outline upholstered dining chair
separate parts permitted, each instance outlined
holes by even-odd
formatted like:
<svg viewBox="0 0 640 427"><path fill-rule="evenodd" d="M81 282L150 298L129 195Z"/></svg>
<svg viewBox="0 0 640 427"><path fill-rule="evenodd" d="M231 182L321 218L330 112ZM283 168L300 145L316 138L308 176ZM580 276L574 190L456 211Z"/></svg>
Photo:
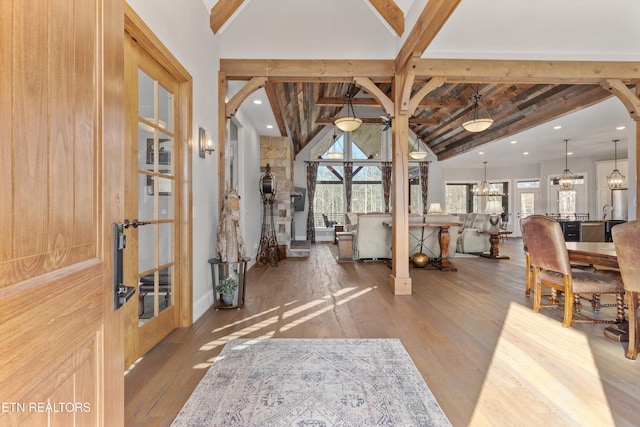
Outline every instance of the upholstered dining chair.
<svg viewBox="0 0 640 427"><path fill-rule="evenodd" d="M547 286L564 294L563 327L570 327L572 322L605 323L620 323L624 321L624 287L621 279L617 276L576 269L572 269L565 243L564 236L559 223L554 219L539 215L532 215L522 226L533 272L533 312L539 312L541 305L542 286ZM580 312L580 294L615 294L617 315L615 320L599 320L591 319L581 314L581 319L574 319L572 314Z"/></svg>
<svg viewBox="0 0 640 427"><path fill-rule="evenodd" d="M613 226L612 231L612 238L616 250L619 267L627 297L629 316L629 343L626 357L633 360L637 358L640 341L640 321L639 317L640 279L640 264L637 263L640 258L640 220L635 220Z"/></svg>

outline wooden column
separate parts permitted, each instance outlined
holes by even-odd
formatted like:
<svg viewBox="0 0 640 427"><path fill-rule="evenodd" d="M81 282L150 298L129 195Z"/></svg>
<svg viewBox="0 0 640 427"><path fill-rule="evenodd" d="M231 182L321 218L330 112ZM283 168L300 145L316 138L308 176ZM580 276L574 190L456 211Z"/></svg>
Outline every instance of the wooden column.
<svg viewBox="0 0 640 427"><path fill-rule="evenodd" d="M409 117L406 111L402 112L401 101L406 74L397 74L393 82L394 116L392 120L392 225L392 272L390 278L390 285L393 295L412 295L412 282L409 275L408 218L409 197L408 182L408 145Z"/></svg>
<svg viewBox="0 0 640 427"><path fill-rule="evenodd" d="M636 154L635 163L635 172L634 176L636 185L634 198L631 202L635 204L636 212L635 210L636 217L634 218L639 219L640 217L638 210L638 200L640 200L640 183L638 179L640 175L640 122L636 117L635 123L636 133L635 150ZM635 94L640 100L640 82L637 81ZM630 175L629 179L632 177Z"/></svg>

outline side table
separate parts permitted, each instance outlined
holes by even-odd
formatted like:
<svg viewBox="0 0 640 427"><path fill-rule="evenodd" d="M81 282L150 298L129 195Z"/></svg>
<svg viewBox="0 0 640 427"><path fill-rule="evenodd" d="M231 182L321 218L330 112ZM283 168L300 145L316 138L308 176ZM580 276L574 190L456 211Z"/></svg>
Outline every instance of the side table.
<svg viewBox="0 0 640 427"><path fill-rule="evenodd" d="M344 225L338 224L336 224L333 226L334 230L334 244L336 244L338 243L337 234L339 232L343 232L344 230Z"/></svg>
<svg viewBox="0 0 640 427"><path fill-rule="evenodd" d="M337 262L353 262L353 232L337 232L336 235L338 247L338 251Z"/></svg>
<svg viewBox="0 0 640 427"><path fill-rule="evenodd" d="M509 259L508 256L499 254L499 244L501 235L507 235L512 233L511 231L501 230L490 230L482 232L485 234L489 234L490 246L490 252L479 253L480 256L493 259Z"/></svg>

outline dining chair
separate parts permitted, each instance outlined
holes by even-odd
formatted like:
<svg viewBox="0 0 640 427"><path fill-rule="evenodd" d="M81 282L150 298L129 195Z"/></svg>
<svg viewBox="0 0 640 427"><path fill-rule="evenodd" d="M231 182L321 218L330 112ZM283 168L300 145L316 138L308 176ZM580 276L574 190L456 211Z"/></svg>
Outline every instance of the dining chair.
<svg viewBox="0 0 640 427"><path fill-rule="evenodd" d="M522 226L533 272L532 278L534 299L533 306L533 312L540 312L542 287L543 285L564 293L563 326L570 327L571 323L622 323L624 319L624 286L619 276L576 269L572 269L562 230L559 223L555 220L541 215L532 215ZM617 314L615 320L598 320L587 317L581 313L580 294L614 294L616 298L616 306ZM574 313L580 313L580 318L573 318ZM554 302L553 307L558 306Z"/></svg>
<svg viewBox="0 0 640 427"><path fill-rule="evenodd" d="M612 235L613 241L616 251L619 267L627 297L629 317L629 342L626 357L633 360L637 358L640 341L640 321L639 316L640 280L640 265L637 260L640 259L640 220L635 220L613 226L612 231Z"/></svg>
<svg viewBox="0 0 640 427"><path fill-rule="evenodd" d="M531 294L532 284L532 270L529 253L528 251L526 237L523 230L523 226L528 220L532 216L520 217L520 229L522 238L523 246L525 257L525 268L526 273L525 291L525 295L529 296Z"/></svg>

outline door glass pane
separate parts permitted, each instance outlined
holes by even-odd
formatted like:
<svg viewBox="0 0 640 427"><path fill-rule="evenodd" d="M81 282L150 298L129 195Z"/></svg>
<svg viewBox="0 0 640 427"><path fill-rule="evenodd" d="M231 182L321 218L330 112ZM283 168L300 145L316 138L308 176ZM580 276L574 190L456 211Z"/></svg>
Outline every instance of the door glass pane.
<svg viewBox="0 0 640 427"><path fill-rule="evenodd" d="M173 175L173 164L174 162L173 157L174 146L173 139L169 136L160 132L159 135L158 144L157 169L154 169L164 174ZM155 162L156 158L155 154L154 156L155 151L153 151L151 156L151 160Z"/></svg>
<svg viewBox="0 0 640 427"><path fill-rule="evenodd" d="M173 209L174 203L174 192L173 188L174 180L169 178L163 177L157 177L158 183L158 189L159 195L158 204L159 208L158 213L158 219L164 220L169 219L173 219L174 215Z"/></svg>
<svg viewBox="0 0 640 427"><path fill-rule="evenodd" d="M138 270L139 274L154 269L155 263L155 237L154 232L157 225L151 224L149 225L141 226L136 229L138 234Z"/></svg>
<svg viewBox="0 0 640 427"><path fill-rule="evenodd" d="M173 303L172 281L173 273L173 267L168 267L163 269L158 272L158 299L157 297L158 310L157 312L159 313L171 306Z"/></svg>
<svg viewBox="0 0 640 427"><path fill-rule="evenodd" d="M169 131L173 131L173 125L172 121L173 113L173 98L172 94L159 84L158 93L158 105L159 127L165 129Z"/></svg>
<svg viewBox="0 0 640 427"><path fill-rule="evenodd" d="M159 223L159 265L165 265L172 262L173 252L172 254L173 244L172 246L173 238L173 223Z"/></svg>
<svg viewBox="0 0 640 427"><path fill-rule="evenodd" d="M534 214L535 210L535 193L520 193L520 208L519 210L521 218L523 218L528 216Z"/></svg>
<svg viewBox="0 0 640 427"><path fill-rule="evenodd" d="M154 208L155 198L154 196L156 192L155 177L146 173L138 173L138 188L143 190L138 192L138 213L137 218L141 221L148 221L153 219L155 210Z"/></svg>
<svg viewBox="0 0 640 427"><path fill-rule="evenodd" d="M154 144L154 130L146 124L142 122L139 122L138 133L138 169L150 170L154 170L153 160Z"/></svg>
<svg viewBox="0 0 640 427"><path fill-rule="evenodd" d="M138 115L155 124L154 103L154 91L155 81L143 71L139 69L138 72Z"/></svg>

